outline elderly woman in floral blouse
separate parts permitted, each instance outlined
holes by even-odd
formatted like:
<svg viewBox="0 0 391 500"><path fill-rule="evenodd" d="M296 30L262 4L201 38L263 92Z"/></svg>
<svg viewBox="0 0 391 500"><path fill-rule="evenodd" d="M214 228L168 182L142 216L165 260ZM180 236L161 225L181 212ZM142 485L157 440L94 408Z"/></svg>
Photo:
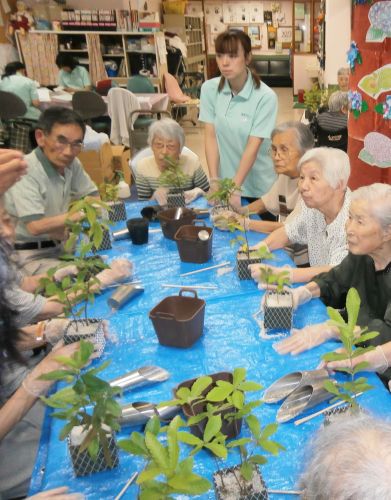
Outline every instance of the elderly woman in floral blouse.
<svg viewBox="0 0 391 500"><path fill-rule="evenodd" d="M299 201L300 207L296 216L288 219L284 226L276 230L252 248L264 246L271 250L279 249L294 243L308 245L308 252L310 267L298 269L294 268L290 269L290 277L292 282L307 282L319 273L328 271L334 266L339 264L348 253L344 229L350 204L350 191L347 185L350 173L349 157L346 153L338 149L322 147L310 150L303 155L298 164L299 176L298 188L301 197ZM252 277L259 282L261 267L273 267L254 264L251 267Z"/></svg>

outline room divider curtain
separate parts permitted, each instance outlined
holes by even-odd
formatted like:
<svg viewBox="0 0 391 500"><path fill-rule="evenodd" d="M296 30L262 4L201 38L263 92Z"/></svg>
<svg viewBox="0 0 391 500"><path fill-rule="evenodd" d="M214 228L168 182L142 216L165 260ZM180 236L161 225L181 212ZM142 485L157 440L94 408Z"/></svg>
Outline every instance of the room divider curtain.
<svg viewBox="0 0 391 500"><path fill-rule="evenodd" d="M58 51L57 35L53 34L46 34L30 32L23 36L19 36L19 42L24 61L29 78L36 80L43 86L50 85L56 85L58 81L58 70L55 61Z"/></svg>
<svg viewBox="0 0 391 500"><path fill-rule="evenodd" d="M97 81L107 78L107 74L105 68L101 51L99 35L97 34L86 33L87 43L89 58L89 71L91 79L93 85L95 85Z"/></svg>

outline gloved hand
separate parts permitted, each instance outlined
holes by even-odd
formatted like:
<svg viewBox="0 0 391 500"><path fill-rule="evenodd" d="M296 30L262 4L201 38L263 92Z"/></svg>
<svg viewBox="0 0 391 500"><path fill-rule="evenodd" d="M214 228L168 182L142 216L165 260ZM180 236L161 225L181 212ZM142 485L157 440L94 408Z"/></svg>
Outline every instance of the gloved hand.
<svg viewBox="0 0 391 500"><path fill-rule="evenodd" d="M296 355L308 350L330 339L338 336L338 331L336 327L330 326L327 322L319 324L310 325L302 329L292 329L292 335L289 337L281 341L274 344L273 345L274 350L280 354L289 354Z"/></svg>
<svg viewBox="0 0 391 500"><path fill-rule="evenodd" d="M267 251L271 251L270 250L268 246L264 240L261 240L260 242L254 245L250 246L249 250L256 250L262 247L265 247Z"/></svg>
<svg viewBox="0 0 391 500"><path fill-rule="evenodd" d="M295 310L299 305L300 305L304 304L308 302L312 299L312 294L309 289L305 286L302 286L292 289L293 306Z"/></svg>
<svg viewBox="0 0 391 500"><path fill-rule="evenodd" d="M231 196L229 200L229 206L233 208L236 211L240 211L242 207L241 204L241 191L237 190L231 195Z"/></svg>
<svg viewBox="0 0 391 500"><path fill-rule="evenodd" d="M43 332L44 336L44 339L52 345L54 345L63 338L63 335L67 327L71 320L64 318L54 318L44 322L44 328Z"/></svg>
<svg viewBox="0 0 391 500"><path fill-rule="evenodd" d="M54 381L41 380L38 378L42 375L52 371L65 368L63 365L54 359L58 356L64 356L68 357L72 356L74 352L78 350L80 346L78 341L74 343L64 346L61 341L41 362L37 364L34 368L26 377L23 381L22 385L25 391L37 397L45 394L54 382Z"/></svg>
<svg viewBox="0 0 391 500"><path fill-rule="evenodd" d="M199 197L205 195L205 193L201 188L197 187L195 188L184 192L185 202L187 204L191 203L193 201Z"/></svg>
<svg viewBox="0 0 391 500"><path fill-rule="evenodd" d="M211 220L212 222L215 227L223 231L229 231L229 225L238 222L236 218L237 214L236 213L229 210L220 210L215 214L214 214L212 209Z"/></svg>
<svg viewBox="0 0 391 500"><path fill-rule="evenodd" d="M219 188L219 178L210 178L209 181L209 190L207 193L207 195L208 197L216 192ZM214 205L218 202L216 200L212 199L208 199L208 204L213 205Z"/></svg>
<svg viewBox="0 0 391 500"><path fill-rule="evenodd" d="M53 276L56 282L57 281L62 281L63 278L67 276L74 276L78 274L78 270L76 265L72 264L57 269Z"/></svg>
<svg viewBox="0 0 391 500"><path fill-rule="evenodd" d="M108 269L105 269L96 275L96 277L100 283L100 289L102 290L111 285L115 283L120 282L130 277L132 275L133 263L127 259L123 258L120 258L113 261Z"/></svg>
<svg viewBox="0 0 391 500"><path fill-rule="evenodd" d="M66 486L61 487L41 492L35 495L28 497L27 500L50 500L52 499L57 500L84 500L85 496L80 493L68 493L68 487Z"/></svg>
<svg viewBox="0 0 391 500"><path fill-rule="evenodd" d="M151 198L157 201L158 205L163 206L167 205L167 196L169 192L169 188L164 187L160 187L156 189Z"/></svg>
<svg viewBox="0 0 391 500"><path fill-rule="evenodd" d="M368 364L364 371L370 371L380 373L384 373L389 366L389 361L382 347L383 346L377 346L375 349L353 358L351 367L348 359L344 360L324 362L323 365L326 369L332 371L337 370L343 368L353 368L362 362L367 362ZM336 352L343 352L343 349L341 349Z"/></svg>

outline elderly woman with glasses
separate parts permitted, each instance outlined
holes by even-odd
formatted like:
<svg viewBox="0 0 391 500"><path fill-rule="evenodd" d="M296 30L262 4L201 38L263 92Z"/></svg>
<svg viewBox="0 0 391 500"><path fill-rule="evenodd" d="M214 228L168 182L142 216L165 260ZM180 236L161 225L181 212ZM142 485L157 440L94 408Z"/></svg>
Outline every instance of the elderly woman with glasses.
<svg viewBox="0 0 391 500"><path fill-rule="evenodd" d="M347 185L350 173L350 166L348 154L340 150L331 148L317 148L306 152L298 162L299 178L299 192L301 197L297 214L288 220L283 226L272 233L253 248L264 246L270 250L274 250L292 244L308 245L308 252L310 267L290 270L290 277L292 282L308 281L321 272L325 272L341 262L347 254L347 247L344 229L350 204L350 191ZM273 267L254 264L250 267L254 280L260 280L260 267Z"/></svg>
<svg viewBox="0 0 391 500"><path fill-rule="evenodd" d="M189 150L184 151L185 136L182 127L175 121L169 118L166 118L152 123L149 129L148 138L148 143L152 150L153 155L148 156L139 160L137 165L136 178L137 191L139 200L144 200L155 199L159 205L166 205L169 187L162 187L160 183L160 177L167 167L167 159L176 160L186 177L185 185L183 187L185 191L185 201L189 203L209 189L209 183L198 156Z"/></svg>
<svg viewBox="0 0 391 500"><path fill-rule="evenodd" d="M344 308L347 292L352 287L356 287L361 299L361 303L357 323L362 328L366 327L371 331L379 332L378 336L368 342L375 346L385 345L354 359L355 364L361 361L368 361L374 370L382 372L387 369L391 360L391 185L377 183L369 186L362 187L353 192L346 227L346 234L349 253L341 263L326 273L317 276L307 285L297 288L293 291L295 303L299 305L319 296L326 305L339 309ZM296 354L309 349L331 338L338 338L338 333L335 327L322 323L304 328L277 345L277 349L280 354L290 353ZM332 369L346 365L346 362L331 362L327 365Z"/></svg>

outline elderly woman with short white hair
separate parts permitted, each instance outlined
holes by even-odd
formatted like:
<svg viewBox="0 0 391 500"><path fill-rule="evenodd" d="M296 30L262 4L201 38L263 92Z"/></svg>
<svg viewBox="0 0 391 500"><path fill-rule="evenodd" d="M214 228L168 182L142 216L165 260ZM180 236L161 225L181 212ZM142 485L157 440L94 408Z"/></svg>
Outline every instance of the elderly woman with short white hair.
<svg viewBox="0 0 391 500"><path fill-rule="evenodd" d="M328 103L328 111L318 114L316 118L317 125L326 131L338 131L347 128L348 115L349 103L348 92L336 91L330 95Z"/></svg>
<svg viewBox="0 0 391 500"><path fill-rule="evenodd" d="M344 229L350 204L350 191L347 185L350 173L350 164L348 155L341 150L323 147L310 150L303 155L298 164L299 176L298 188L301 198L298 202L300 205L296 216L288 219L284 226L273 232L262 241L251 248L255 249L264 246L271 250L279 249L291 244L297 244L308 245L308 252L310 267L304 268L289 268L291 282L307 282L319 273L328 271L334 266L339 264L348 253ZM252 276L256 281L260 280L260 268L265 267L277 270L271 266L250 264Z"/></svg>
<svg viewBox="0 0 391 500"><path fill-rule="evenodd" d="M338 69L337 74L338 86L340 91L347 92L349 89L349 79L350 71L348 67L342 67Z"/></svg>
<svg viewBox="0 0 391 500"><path fill-rule="evenodd" d="M355 364L361 361L368 361L374 371L382 372L387 369L391 361L391 185L378 183L362 187L352 193L349 214L346 226L346 231L349 254L340 264L328 272L318 275L308 284L293 290L295 304L305 303L318 296L327 305L339 309L344 308L348 290L352 287L356 288L361 298L361 303L357 323L362 328L366 327L371 331L379 332L378 336L368 342L377 347L376 349L354 359ZM296 330L295 334L279 343L276 348L280 354L297 354L318 345L331 338L338 338L337 328L324 323L309 326L301 330ZM332 369L340 367L347 363L338 361L327 364Z"/></svg>
<svg viewBox="0 0 391 500"><path fill-rule="evenodd" d="M183 152L185 140L184 132L181 126L175 121L169 118L166 118L152 123L149 129L148 139L148 143L152 150L153 155L147 157L139 160L137 167L136 180L137 191L139 200L155 199L161 205L165 205L169 188L161 186L159 178L167 167L167 157L174 161L178 161L181 168L187 177L183 188L185 192L185 200L188 203L200 195L209 190L209 183L198 156L190 151Z"/></svg>

